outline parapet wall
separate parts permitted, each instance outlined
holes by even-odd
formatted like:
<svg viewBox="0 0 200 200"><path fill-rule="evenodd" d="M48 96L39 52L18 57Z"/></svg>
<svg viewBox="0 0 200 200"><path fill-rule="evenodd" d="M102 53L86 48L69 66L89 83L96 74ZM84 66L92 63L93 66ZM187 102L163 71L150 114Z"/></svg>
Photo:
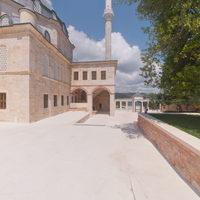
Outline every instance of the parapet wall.
<svg viewBox="0 0 200 200"><path fill-rule="evenodd" d="M144 134L155 146L168 161L171 165L190 186L196 191L199 196L200 194L200 151L199 151L190 145L186 143L168 131L161 127L152 119L150 119L144 115L140 114L138 118L138 125L142 130Z"/></svg>

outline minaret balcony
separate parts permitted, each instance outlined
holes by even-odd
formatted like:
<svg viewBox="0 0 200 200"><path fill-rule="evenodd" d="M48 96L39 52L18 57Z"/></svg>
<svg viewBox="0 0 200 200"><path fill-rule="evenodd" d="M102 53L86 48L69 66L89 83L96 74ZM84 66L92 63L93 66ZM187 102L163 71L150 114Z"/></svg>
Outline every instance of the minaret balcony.
<svg viewBox="0 0 200 200"><path fill-rule="evenodd" d="M104 17L106 21L112 21L113 16L114 16L113 12L108 11L110 12L105 11L104 13Z"/></svg>

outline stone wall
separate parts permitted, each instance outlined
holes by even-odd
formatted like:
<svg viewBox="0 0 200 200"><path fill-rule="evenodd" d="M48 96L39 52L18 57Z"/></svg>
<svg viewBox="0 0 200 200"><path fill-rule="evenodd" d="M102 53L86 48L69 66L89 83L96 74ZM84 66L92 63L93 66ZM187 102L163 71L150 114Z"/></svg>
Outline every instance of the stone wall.
<svg viewBox="0 0 200 200"><path fill-rule="evenodd" d="M15 25L11 27L2 27L0 30L1 37L0 42L0 57L4 58L3 63L0 59L0 93L6 93L6 109L0 110L0 121L19 122L32 122L58 114L66 111L70 108L67 103L67 99L70 95L71 79L71 65L67 59L52 45L48 41L44 39L40 33L33 28L29 23L25 25ZM48 94L49 98L49 107L44 109L44 94ZM58 100L57 98L58 106L53 106L53 96L57 94ZM61 105L61 97L64 96L64 105Z"/></svg>
<svg viewBox="0 0 200 200"><path fill-rule="evenodd" d="M86 103L70 103L70 109L75 109L86 110L87 112L88 104Z"/></svg>
<svg viewBox="0 0 200 200"><path fill-rule="evenodd" d="M11 74L5 73L3 76L0 72L0 92L2 93L6 93L6 109L4 110L5 109L0 110L0 121L7 122L18 122L22 123L25 122L29 122L29 75L27 74L21 75L16 73Z"/></svg>
<svg viewBox="0 0 200 200"><path fill-rule="evenodd" d="M180 105L178 106L180 107L176 107L179 105L173 104L169 104L171 105L161 105L160 108L162 112L178 112L176 111L185 112L195 112L195 108L191 105Z"/></svg>
<svg viewBox="0 0 200 200"><path fill-rule="evenodd" d="M81 62L73 63L72 68L72 86L83 86L81 87L88 86L114 86L115 84L115 77L117 65L117 61L92 61L90 62ZM106 80L101 80L101 71L106 71ZM97 73L97 78L96 80L92 80L92 71L96 71ZM83 80L83 71L86 71L88 74L88 78L87 80ZM74 76L74 72L78 72L79 74L79 80L74 80L73 77ZM110 91L111 93L116 91Z"/></svg>
<svg viewBox="0 0 200 200"><path fill-rule="evenodd" d="M71 66L69 62L62 56L58 52L55 48L50 48L49 43L44 40L40 40L34 36L30 38L30 97L30 122L38 121L38 120L59 114L65 112L69 109L69 104L67 104L67 97L70 98L71 76ZM44 108L44 104L43 100L44 94L48 94L48 108ZM54 95L57 95L57 106L54 106ZM63 95L64 99L64 105L61 104L61 99Z"/></svg>
<svg viewBox="0 0 200 200"><path fill-rule="evenodd" d="M139 127L141 128L144 134L155 146L162 154L168 161L171 165L189 184L199 195L200 193L200 152L196 149L191 146L175 136L166 130L157 125L155 121L146 117L143 115L139 115L138 122Z"/></svg>
<svg viewBox="0 0 200 200"><path fill-rule="evenodd" d="M108 100L100 99L98 100L103 100L103 104L108 105L108 103L110 103L111 104L104 109L106 110L110 110L110 115L114 115L115 111L115 77L117 65L117 61L113 60L110 61L97 61L81 62L77 62L72 64L71 81L71 92L72 92L77 89L82 89L87 93L88 105L88 109L87 107L88 112L93 113L93 109L94 107L98 107L99 101L96 104L94 101L94 93L98 91L106 91L109 93L110 97L110 102L106 102ZM101 80L101 71L106 71L106 80ZM97 79L96 80L92 80L92 71L96 71L97 75ZM87 71L88 75L88 76L87 80L83 80L83 71ZM79 78L78 80L74 80L74 72L78 72L79 74Z"/></svg>
<svg viewBox="0 0 200 200"><path fill-rule="evenodd" d="M24 33L20 34L16 32L7 34L1 28L0 33L1 34L0 43L0 93L6 93L6 109L0 109L0 121L15 122L29 122L29 37Z"/></svg>

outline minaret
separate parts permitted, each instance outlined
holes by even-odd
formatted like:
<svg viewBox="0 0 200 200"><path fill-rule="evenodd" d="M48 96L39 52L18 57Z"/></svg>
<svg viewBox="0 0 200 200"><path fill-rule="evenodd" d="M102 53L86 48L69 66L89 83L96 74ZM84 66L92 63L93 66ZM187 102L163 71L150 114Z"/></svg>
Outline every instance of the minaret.
<svg viewBox="0 0 200 200"><path fill-rule="evenodd" d="M112 0L106 0L106 5L104 13L105 23L105 59L107 60L111 60L112 58L112 50L111 46L112 47L111 43L113 42L111 42L112 38L111 40L112 26L112 19L114 15L113 13L112 6Z"/></svg>

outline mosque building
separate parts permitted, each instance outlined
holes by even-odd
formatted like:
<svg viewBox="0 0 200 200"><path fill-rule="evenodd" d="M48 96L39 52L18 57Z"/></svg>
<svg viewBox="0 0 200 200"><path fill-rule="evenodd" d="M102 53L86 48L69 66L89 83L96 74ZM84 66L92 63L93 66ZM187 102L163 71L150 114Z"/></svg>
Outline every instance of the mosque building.
<svg viewBox="0 0 200 200"><path fill-rule="evenodd" d="M59 18L55 11L48 8L39 0L0 0L0 121L15 122L23 122L27 123L36 121L72 110L85 110L91 114L100 112L107 113L114 116L115 110L115 80L117 65L117 61L112 59L111 37L113 12L111 0L106 0L106 7L104 12L105 24L105 60L97 61L73 62L73 52L76 47L70 41L65 23Z"/></svg>

